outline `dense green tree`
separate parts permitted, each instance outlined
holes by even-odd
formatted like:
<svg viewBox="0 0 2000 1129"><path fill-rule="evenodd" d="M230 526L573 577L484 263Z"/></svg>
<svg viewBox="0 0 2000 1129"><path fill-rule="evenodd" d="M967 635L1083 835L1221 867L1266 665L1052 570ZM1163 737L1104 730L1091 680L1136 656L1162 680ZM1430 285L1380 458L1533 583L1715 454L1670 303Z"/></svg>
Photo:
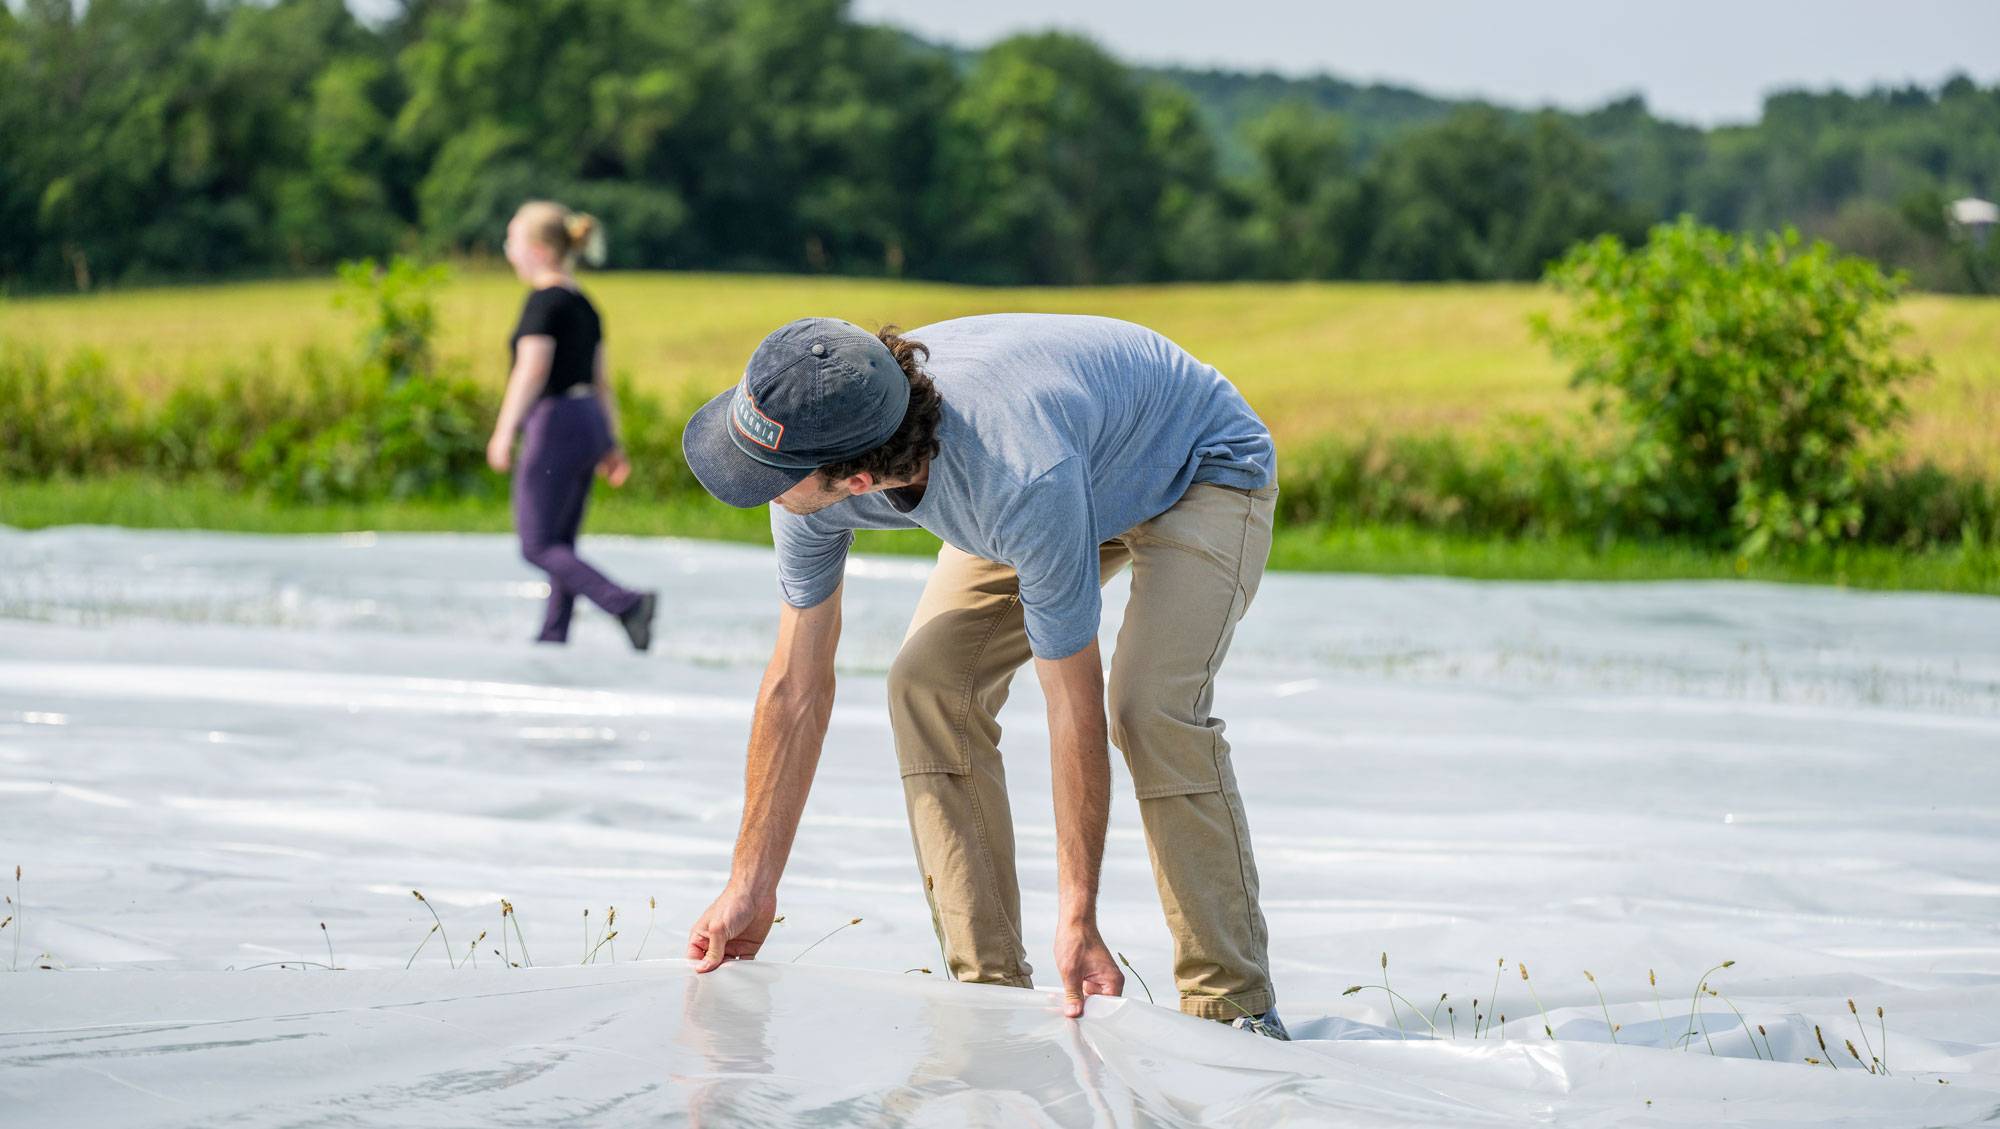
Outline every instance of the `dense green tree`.
<svg viewBox="0 0 2000 1129"><path fill-rule="evenodd" d="M1957 77L1938 87L1772 95L1758 123L1705 130L1656 119L1636 97L1582 115L1521 113L1332 79L1129 68L1075 36L1024 35L975 53L942 48L855 19L843 0L403 0L368 24L337 0L17 0L0 8L0 289L79 287L163 277L322 269L339 259L425 246L434 251L497 252L506 216L526 197L552 196L605 218L614 265L897 273L975 281L1062 282L1253 277L1528 278L1572 241L1687 211L1727 231L1792 225L1908 269L1919 286L1978 290L2000 285L2000 251L1974 248L1943 219L1949 200L2000 193L2000 89Z"/></svg>
<svg viewBox="0 0 2000 1129"><path fill-rule="evenodd" d="M1266 273L1285 278L1332 278L1352 275L1368 237L1373 210L1367 187L1355 170L1346 132L1339 116L1298 101L1280 104L1249 127L1249 142L1258 162L1251 190L1253 207L1248 236Z"/></svg>
<svg viewBox="0 0 2000 1129"><path fill-rule="evenodd" d="M1144 97L1128 71L1094 44L1073 36L1053 33L1012 38L984 51L947 113L939 146L939 222L950 269L963 276L997 282L1099 283L1143 278L1154 255L1155 227L1166 175L1148 139Z"/></svg>
<svg viewBox="0 0 2000 1129"><path fill-rule="evenodd" d="M1153 276L1160 279L1213 280L1237 277L1251 268L1253 252L1243 238L1240 203L1220 176L1216 145L1202 118L1196 99L1181 88L1159 81L1144 88L1143 103L1147 149L1161 173L1161 194L1158 201Z"/></svg>
<svg viewBox="0 0 2000 1129"><path fill-rule="evenodd" d="M1520 124L1489 108L1474 108L1413 133L1384 150L1372 174L1379 213L1363 270L1381 277L1410 280L1532 278L1574 241L1602 232L1627 233L1636 225L1612 194L1605 160L1554 114L1543 114Z"/></svg>

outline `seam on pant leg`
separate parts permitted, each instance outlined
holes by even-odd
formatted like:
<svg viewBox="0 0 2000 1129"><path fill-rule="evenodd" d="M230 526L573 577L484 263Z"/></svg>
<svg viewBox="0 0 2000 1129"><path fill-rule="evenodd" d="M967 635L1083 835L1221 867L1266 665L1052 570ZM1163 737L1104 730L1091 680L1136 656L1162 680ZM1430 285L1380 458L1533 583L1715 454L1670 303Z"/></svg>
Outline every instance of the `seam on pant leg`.
<svg viewBox="0 0 2000 1129"><path fill-rule="evenodd" d="M1144 800L1191 795L1218 793L1222 790L1219 778L1217 782L1188 784L1184 783L1163 784L1140 788L1135 786L1135 797L1140 800Z"/></svg>
<svg viewBox="0 0 2000 1129"><path fill-rule="evenodd" d="M987 830L987 820L979 800L978 789L971 773L959 779L967 790L984 878L990 889L995 909L1007 929L1011 946L1008 956L1014 967L1008 975L1017 979L1024 951L1024 946L1018 923L1006 920L1004 906L993 865L993 853Z"/></svg>
<svg viewBox="0 0 2000 1129"><path fill-rule="evenodd" d="M955 745L964 764L961 777L973 818L974 834L978 848L981 876L995 907L1009 931L1013 949L1009 955L1018 969L1024 949L1019 923L1005 920L1003 895L999 886L988 829L988 821L980 803L975 770L971 763L967 727L981 662L1008 611L1019 602L1019 595L1007 599L989 619L987 628L967 665L957 716L954 722Z"/></svg>
<svg viewBox="0 0 2000 1129"><path fill-rule="evenodd" d="M1242 578L1250 528L1255 515L1255 504L1247 498L1237 557L1237 573L1230 618L1219 632L1207 664L1207 675L1197 696L1211 688L1217 671L1217 657L1232 626L1248 608L1247 591ZM1231 788L1219 787L1229 820L1238 858L1240 888L1242 892L1247 934L1261 946L1268 947L1268 939L1259 925L1259 918L1244 862L1247 840L1243 827L1237 816L1237 803L1231 803ZM1223 767L1220 757L1221 734L1211 731L1211 758L1219 786L1223 781ZM1260 967L1256 970L1265 977L1268 991L1268 968Z"/></svg>

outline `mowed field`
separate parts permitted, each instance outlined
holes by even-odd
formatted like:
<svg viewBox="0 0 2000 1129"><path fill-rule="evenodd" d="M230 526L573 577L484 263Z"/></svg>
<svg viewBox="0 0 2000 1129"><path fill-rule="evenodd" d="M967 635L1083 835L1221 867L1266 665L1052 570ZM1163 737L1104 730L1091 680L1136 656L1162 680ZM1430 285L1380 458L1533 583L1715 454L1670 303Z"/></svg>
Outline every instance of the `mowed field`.
<svg viewBox="0 0 2000 1129"><path fill-rule="evenodd" d="M1067 289L1002 289L836 278L635 272L586 275L583 282L604 313L614 369L633 385L673 397L686 386L717 390L733 380L761 335L792 317L833 314L870 327L893 323L907 328L966 314L1019 310L1101 314L1141 322L1166 333L1237 381L1284 442L1446 430L1477 436L1514 416L1564 413L1581 405L1560 365L1530 336L1528 317L1557 303L1539 287L1503 285L1219 284ZM136 290L91 296L0 300L0 348L36 347L59 359L86 347L102 354L117 377L152 394L232 370L289 380L304 347L346 348L355 336L356 314L334 307L335 282L323 279ZM1928 457L1952 467L2000 476L2000 300L1919 295L1902 303L1910 347L1931 354L1936 373L1909 392L1913 414L1902 435L1906 457ZM460 271L440 296L440 349L498 388L505 375L505 340L523 296L520 284L504 272Z"/></svg>

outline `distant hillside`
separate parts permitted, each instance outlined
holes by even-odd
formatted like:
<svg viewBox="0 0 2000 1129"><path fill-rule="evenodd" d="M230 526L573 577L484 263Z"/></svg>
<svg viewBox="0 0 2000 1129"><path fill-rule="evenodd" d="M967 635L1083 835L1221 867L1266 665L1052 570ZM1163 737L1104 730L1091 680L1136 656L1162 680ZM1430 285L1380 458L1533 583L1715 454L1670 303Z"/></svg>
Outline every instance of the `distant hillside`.
<svg viewBox="0 0 2000 1129"><path fill-rule="evenodd" d="M1379 84L1362 85L1327 75L1297 78L1266 72L1259 73L1176 67L1135 67L1139 74L1168 81L1186 90L1197 99L1205 122L1217 141L1223 172L1232 175L1251 175L1255 161L1245 137L1245 127L1283 103L1301 102L1342 115L1358 155L1366 156L1394 135L1415 126L1436 123L1456 110L1476 103L1438 97L1407 87Z"/></svg>

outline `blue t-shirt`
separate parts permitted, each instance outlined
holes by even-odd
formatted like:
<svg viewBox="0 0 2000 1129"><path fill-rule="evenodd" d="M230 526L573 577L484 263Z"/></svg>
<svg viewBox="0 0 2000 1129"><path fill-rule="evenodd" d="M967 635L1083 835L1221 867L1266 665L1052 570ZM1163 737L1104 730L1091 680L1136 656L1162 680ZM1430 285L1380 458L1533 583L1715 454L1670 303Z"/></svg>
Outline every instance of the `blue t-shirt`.
<svg viewBox="0 0 2000 1129"><path fill-rule="evenodd" d="M1033 654L1045 659L1067 658L1096 638L1101 615L1098 545L1171 508L1195 482L1258 490L1275 481L1275 452L1268 429L1225 377L1153 330L1115 319L1067 315L1007 314L966 317L916 329L906 335L931 350L926 367L943 399L939 446L921 499L912 507L882 492L859 496L802 517L771 506L781 590L786 602L802 609L822 603L839 587L854 529L924 528L966 553L1011 566L1017 574Z"/></svg>

